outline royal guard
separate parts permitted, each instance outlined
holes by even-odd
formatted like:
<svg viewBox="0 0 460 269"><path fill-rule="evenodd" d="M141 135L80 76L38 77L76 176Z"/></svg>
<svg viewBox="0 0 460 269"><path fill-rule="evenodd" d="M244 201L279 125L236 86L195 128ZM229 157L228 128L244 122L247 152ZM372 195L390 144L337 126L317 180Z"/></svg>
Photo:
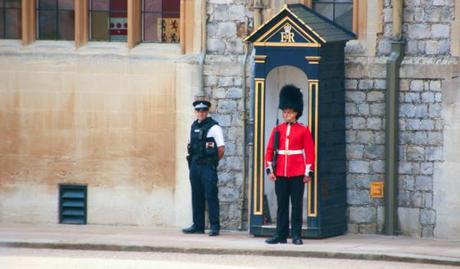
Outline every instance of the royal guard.
<svg viewBox="0 0 460 269"><path fill-rule="evenodd" d="M265 240L269 244L286 243L289 232L289 199L292 204L291 225L291 229L292 243L298 245L303 244L301 237L303 218L303 198L305 183L309 182L313 173L315 156L314 147L314 143L309 128L297 121L301 116L303 112L303 96L299 88L292 85L286 85L281 90L280 94L279 107L282 111L282 115L284 122L274 127L271 133L265 156L266 172L268 176L275 184L275 191L277 198L277 223L276 232L272 238Z"/></svg>

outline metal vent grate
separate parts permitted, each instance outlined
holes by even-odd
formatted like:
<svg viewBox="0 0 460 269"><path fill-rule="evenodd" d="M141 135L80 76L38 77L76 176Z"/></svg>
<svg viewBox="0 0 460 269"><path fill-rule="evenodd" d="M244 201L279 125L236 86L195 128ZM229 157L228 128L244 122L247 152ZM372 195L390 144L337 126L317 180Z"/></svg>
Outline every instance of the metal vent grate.
<svg viewBox="0 0 460 269"><path fill-rule="evenodd" d="M87 186L83 185L59 185L59 223L64 224L86 224L87 220Z"/></svg>

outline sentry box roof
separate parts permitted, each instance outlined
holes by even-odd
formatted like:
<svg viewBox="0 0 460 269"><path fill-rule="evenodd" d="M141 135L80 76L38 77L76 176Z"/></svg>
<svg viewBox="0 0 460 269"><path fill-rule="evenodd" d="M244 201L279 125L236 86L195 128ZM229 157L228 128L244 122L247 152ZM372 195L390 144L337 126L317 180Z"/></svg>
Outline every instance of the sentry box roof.
<svg viewBox="0 0 460 269"><path fill-rule="evenodd" d="M246 42L254 43L254 45L259 46L269 45L270 46L296 46L319 47L323 44L331 42L345 42L352 39L355 39L355 35L351 32L333 22L327 18L317 13L311 9L301 4L291 4L285 6L271 19L263 24L254 32L245 39Z"/></svg>

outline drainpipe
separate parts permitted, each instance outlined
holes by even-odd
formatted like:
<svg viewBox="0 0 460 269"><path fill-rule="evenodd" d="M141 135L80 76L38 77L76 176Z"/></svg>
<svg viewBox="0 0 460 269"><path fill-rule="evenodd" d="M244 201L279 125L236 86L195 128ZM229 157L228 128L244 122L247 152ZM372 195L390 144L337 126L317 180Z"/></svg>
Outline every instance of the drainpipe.
<svg viewBox="0 0 460 269"><path fill-rule="evenodd" d="M254 146L253 142L254 122L254 83L255 65L251 64L250 76L249 105L249 121L244 120L244 125L245 132L243 142L243 148L245 148L243 157L244 158L245 171L243 175L245 178L245 183L249 181L248 190L252 190L252 180L250 180L251 176L253 173L253 167L252 163ZM254 8L254 13L253 26L254 32L262 23L262 14L263 6L260 0L254 0L253 4ZM247 60L254 57L255 50L251 49L248 45L245 48L245 63L244 69L247 68ZM245 69L243 78L243 93L245 111L246 111L246 95L245 90L247 86L246 83L246 70ZM248 191L247 218L249 224L250 218L250 203L252 198L251 191ZM241 219L240 230L243 226L243 219L241 215ZM242 188L247 188L244 183ZM241 213L244 214L243 207ZM245 113L243 117L246 117ZM244 203L244 197L242 203ZM247 56L251 55L251 57Z"/></svg>
<svg viewBox="0 0 460 269"><path fill-rule="evenodd" d="M253 141L254 135L254 120L255 110L254 106L255 100L255 96L254 89L255 85L254 81L255 71L255 65L252 61L250 67L251 68L250 73L250 79L249 102L249 120L246 125L247 131L247 158L245 161L247 164L247 172L246 176L248 180L249 178L247 201L247 216L248 224L250 224L251 207L250 205L252 198L252 193L253 181L250 179L253 174L253 168L252 162L254 153L254 145ZM255 51L256 50L252 49L250 55L251 53L251 59L255 58L254 57Z"/></svg>
<svg viewBox="0 0 460 269"><path fill-rule="evenodd" d="M198 92L195 97L195 99L202 99L206 96L204 88L204 62L206 57L206 53L207 29L207 2L206 0L202 0L201 3L201 14L203 14L204 18L202 19L201 30L201 51L198 63L199 65L198 79L199 83L198 88Z"/></svg>
<svg viewBox="0 0 460 269"><path fill-rule="evenodd" d="M247 177L248 179L247 170L247 165L248 165L246 157L246 139L247 135L246 120L247 109L246 92L247 85L246 80L247 67L247 62L249 54L249 49L247 44L244 44L244 50L245 54L242 63L242 72L241 76L242 80L242 100L243 104L242 117L242 148L243 166L242 170L243 180L241 189L240 208L240 225L238 229L243 230L244 223L243 219L244 213L244 204L246 193Z"/></svg>
<svg viewBox="0 0 460 269"><path fill-rule="evenodd" d="M387 72L386 76L387 86L386 92L385 141L385 171L386 175L384 187L385 199L384 197L385 212L384 235L395 235L399 232L398 227L398 189L399 185L398 172L399 163L398 158L399 130L399 93L400 89L399 74L401 63L404 57L404 47L405 43L402 37L403 11L403 0L393 0L393 35L391 43L392 49L391 53L387 62Z"/></svg>

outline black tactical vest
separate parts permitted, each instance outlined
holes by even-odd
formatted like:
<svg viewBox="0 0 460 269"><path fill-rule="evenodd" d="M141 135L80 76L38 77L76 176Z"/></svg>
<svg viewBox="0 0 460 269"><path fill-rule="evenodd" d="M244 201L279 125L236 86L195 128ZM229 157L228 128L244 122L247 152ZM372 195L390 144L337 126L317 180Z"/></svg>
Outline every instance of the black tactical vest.
<svg viewBox="0 0 460 269"><path fill-rule="evenodd" d="M218 164L218 155L217 146L214 138L210 137L206 137L208 132L214 125L218 125L218 123L210 117L208 117L203 121L199 123L198 120L194 121L191 127L190 139L190 143L188 149L190 157L192 162L204 163L208 163L216 165Z"/></svg>

